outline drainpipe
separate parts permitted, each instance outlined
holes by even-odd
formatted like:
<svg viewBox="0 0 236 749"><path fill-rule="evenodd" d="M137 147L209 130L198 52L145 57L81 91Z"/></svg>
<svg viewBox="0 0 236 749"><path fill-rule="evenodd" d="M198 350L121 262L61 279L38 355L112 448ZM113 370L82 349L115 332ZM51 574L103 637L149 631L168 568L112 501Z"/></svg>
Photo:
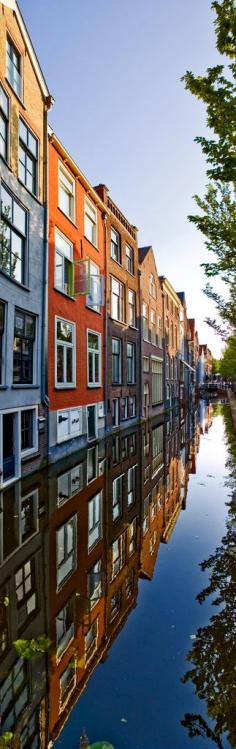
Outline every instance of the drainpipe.
<svg viewBox="0 0 236 749"><path fill-rule="evenodd" d="M45 155L44 160L44 244L43 267L43 279L42 302L42 327L41 350L41 400L47 411L46 421L47 437L46 443L47 457L48 462L49 448L49 409L48 386L48 140L47 117L47 107L45 107L44 116L44 151Z"/></svg>

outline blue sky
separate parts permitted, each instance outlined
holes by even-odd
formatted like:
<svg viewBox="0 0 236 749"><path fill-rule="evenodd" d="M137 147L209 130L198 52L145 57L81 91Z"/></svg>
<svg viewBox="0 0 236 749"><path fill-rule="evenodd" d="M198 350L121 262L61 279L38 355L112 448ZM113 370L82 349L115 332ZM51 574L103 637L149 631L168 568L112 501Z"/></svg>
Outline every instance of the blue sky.
<svg viewBox="0 0 236 749"><path fill-rule="evenodd" d="M200 147L194 141L194 136L205 133L205 107L186 92L180 78L188 68L199 74L220 60L216 48L210 0L98 0L37 0L18 0L55 103L50 115L50 123L74 158L93 184L104 182L109 188L111 196L132 223L139 227L139 244L153 244L159 272L166 275L177 290L185 289L189 316L195 316L201 343L209 342L215 356L220 354L222 343L203 321L206 315L215 315L214 308L201 291L205 283L203 270L198 266L209 257L200 234L187 220L187 215L195 210L192 196L196 193L203 194L206 182L205 164Z"/></svg>

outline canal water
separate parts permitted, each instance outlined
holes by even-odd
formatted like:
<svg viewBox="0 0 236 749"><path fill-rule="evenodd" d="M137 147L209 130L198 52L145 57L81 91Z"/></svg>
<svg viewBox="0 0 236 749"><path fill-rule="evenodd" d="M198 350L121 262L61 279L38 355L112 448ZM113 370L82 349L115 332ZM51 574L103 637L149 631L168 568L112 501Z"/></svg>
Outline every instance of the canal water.
<svg viewBox="0 0 236 749"><path fill-rule="evenodd" d="M92 742L107 740L117 749L184 749L191 746L201 749L236 747L236 624L235 609L236 575L236 448L228 406L200 402L197 411L173 414L166 418L113 436L106 441L40 474L27 477L2 493L0 500L0 668L1 732L8 745L17 749L43 749L54 744L59 749L79 749L82 729Z"/></svg>

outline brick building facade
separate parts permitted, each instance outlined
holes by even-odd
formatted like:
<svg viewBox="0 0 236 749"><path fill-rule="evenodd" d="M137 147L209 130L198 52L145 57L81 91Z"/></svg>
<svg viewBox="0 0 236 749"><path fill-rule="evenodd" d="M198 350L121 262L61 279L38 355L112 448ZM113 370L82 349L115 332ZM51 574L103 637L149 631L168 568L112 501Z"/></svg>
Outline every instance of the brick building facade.
<svg viewBox="0 0 236 749"><path fill-rule="evenodd" d="M163 340L162 291L158 276L154 254L152 246L139 248L140 293L141 321L140 331L141 339L140 363L141 393L141 415L145 418L151 418L161 412L164 407L164 382L163 359Z"/></svg>

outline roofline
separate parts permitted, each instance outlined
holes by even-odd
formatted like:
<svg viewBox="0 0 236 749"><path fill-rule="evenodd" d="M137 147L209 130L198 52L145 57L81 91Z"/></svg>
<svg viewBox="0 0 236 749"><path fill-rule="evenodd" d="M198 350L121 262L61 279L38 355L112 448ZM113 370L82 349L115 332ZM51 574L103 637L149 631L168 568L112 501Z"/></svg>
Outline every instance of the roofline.
<svg viewBox="0 0 236 749"><path fill-rule="evenodd" d="M48 134L49 140L56 148L56 149L68 166L69 166L75 177L78 177L81 182L96 205L99 206L104 213L109 214L109 210L108 209L101 199L98 194L79 167L66 149L63 145L58 137L50 126L48 126Z"/></svg>
<svg viewBox="0 0 236 749"><path fill-rule="evenodd" d="M170 294L172 294L173 297L179 306L182 304L177 292L175 290L169 280L164 276L160 275L159 277L160 283L166 286Z"/></svg>
<svg viewBox="0 0 236 749"><path fill-rule="evenodd" d="M31 61L33 67L41 89L45 99L47 101L48 109L54 103L54 99L49 90L44 76L37 56L31 39L23 17L17 2L16 0L1 0L2 5L4 5L12 10L15 15Z"/></svg>

